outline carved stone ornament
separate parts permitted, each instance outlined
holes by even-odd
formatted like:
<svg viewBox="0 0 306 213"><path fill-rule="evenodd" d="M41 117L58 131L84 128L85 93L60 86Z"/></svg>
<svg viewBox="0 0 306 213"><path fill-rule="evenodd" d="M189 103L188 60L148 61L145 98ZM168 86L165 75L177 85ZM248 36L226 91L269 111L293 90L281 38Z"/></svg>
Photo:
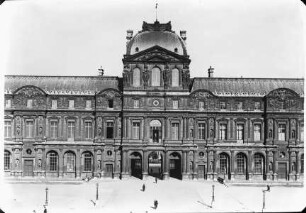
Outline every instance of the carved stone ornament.
<svg viewBox="0 0 306 213"><path fill-rule="evenodd" d="M28 98L30 97L37 96L43 96L44 94L43 92L34 87L25 87L16 92L16 95L21 95Z"/></svg>
<svg viewBox="0 0 306 213"><path fill-rule="evenodd" d="M144 86L147 86L148 85L149 75L148 69L145 68L144 72L143 70L143 80Z"/></svg>
<svg viewBox="0 0 306 213"><path fill-rule="evenodd" d="M207 92L196 92L194 95L195 98L200 99L205 98L209 98L213 96Z"/></svg>

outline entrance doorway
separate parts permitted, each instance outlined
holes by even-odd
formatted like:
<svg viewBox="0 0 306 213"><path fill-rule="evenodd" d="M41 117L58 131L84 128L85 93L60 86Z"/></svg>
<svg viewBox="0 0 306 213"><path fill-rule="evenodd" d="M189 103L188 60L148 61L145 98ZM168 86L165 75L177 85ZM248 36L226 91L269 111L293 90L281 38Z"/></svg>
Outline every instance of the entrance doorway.
<svg viewBox="0 0 306 213"><path fill-rule="evenodd" d="M150 176L156 177L161 179L162 177L162 155L160 151L154 151L150 153L148 157L148 167L149 171L148 172Z"/></svg>
<svg viewBox="0 0 306 213"><path fill-rule="evenodd" d="M105 177L111 177L112 179L113 175L113 164L106 164L106 168Z"/></svg>
<svg viewBox="0 0 306 213"><path fill-rule="evenodd" d="M130 157L131 159L131 175L137 178L142 179L142 159L141 154L137 152L133 152Z"/></svg>
<svg viewBox="0 0 306 213"><path fill-rule="evenodd" d="M170 170L170 177L176 178L178 179L182 179L181 162L181 157L179 153L175 152L173 152L170 156L170 166L169 164Z"/></svg>
<svg viewBox="0 0 306 213"><path fill-rule="evenodd" d="M34 173L33 172L33 160L24 160L24 170L23 172L24 176L30 176L32 177Z"/></svg>
<svg viewBox="0 0 306 213"><path fill-rule="evenodd" d="M206 179L205 166L206 165L198 165L198 179Z"/></svg>
<svg viewBox="0 0 306 213"><path fill-rule="evenodd" d="M278 179L287 179L287 163L285 162L279 162L278 165Z"/></svg>

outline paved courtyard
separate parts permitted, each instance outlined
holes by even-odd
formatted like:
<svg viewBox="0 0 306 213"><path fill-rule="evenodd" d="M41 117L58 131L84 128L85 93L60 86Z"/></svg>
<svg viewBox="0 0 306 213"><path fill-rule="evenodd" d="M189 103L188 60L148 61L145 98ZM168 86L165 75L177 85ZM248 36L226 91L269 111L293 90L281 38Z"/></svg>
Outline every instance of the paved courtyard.
<svg viewBox="0 0 306 213"><path fill-rule="evenodd" d="M262 190L267 188L260 186L238 186L230 185L227 187L217 182L191 181L183 181L172 179L165 181L159 180L157 184L152 177L145 181L136 179L122 180L92 180L88 182L76 183L10 183L1 185L1 198L0 207L7 213L12 213L16 212L29 213L42 213L45 200L45 188L48 187L49 195L48 213L73 212L125 212L130 213L143 212L141 213L150 212L262 212L263 193ZM306 206L305 187L294 187L272 186L270 192L266 192L266 207L263 212L280 211L300 211ZM96 183L99 182L99 200L96 202ZM214 185L215 199L211 207L212 195L212 185ZM158 200L158 205L157 209L152 208L154 200ZM144 182L146 186L144 193L141 189Z"/></svg>

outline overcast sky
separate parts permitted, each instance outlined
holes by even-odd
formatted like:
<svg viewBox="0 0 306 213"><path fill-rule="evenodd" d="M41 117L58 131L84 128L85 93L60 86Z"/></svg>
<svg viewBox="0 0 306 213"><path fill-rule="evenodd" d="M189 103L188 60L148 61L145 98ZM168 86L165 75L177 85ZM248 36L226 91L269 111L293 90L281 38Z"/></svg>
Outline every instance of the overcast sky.
<svg viewBox="0 0 306 213"><path fill-rule="evenodd" d="M105 70L105 75L122 76L123 65L122 60L126 50L126 30L130 29L134 30L134 34L141 29L143 21L150 22L155 22L155 0L62 0L16 1L3 2L0 8L0 41L2 57L5 63L4 74L55 75L97 75L97 70L101 65ZM191 62L190 69L192 77L206 77L208 67L212 65L215 69L215 77L304 77L305 63L305 28L303 33L305 7L299 0L158 0L158 20L163 23L171 21L173 30L178 33L182 30L187 30L187 51L190 56Z"/></svg>

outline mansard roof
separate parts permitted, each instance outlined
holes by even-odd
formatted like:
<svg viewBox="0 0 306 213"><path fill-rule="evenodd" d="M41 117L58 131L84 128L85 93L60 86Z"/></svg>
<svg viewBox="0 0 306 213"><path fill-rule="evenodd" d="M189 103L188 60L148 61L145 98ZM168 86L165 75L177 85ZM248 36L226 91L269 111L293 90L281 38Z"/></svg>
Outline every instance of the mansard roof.
<svg viewBox="0 0 306 213"><path fill-rule="evenodd" d="M64 95L68 94L73 95L92 95L106 89L114 89L119 90L119 81L118 77L106 76L100 77L102 76L42 76L20 75L5 75L5 94L12 94L18 89L25 86L35 86L43 90L46 94L53 95Z"/></svg>
<svg viewBox="0 0 306 213"><path fill-rule="evenodd" d="M194 78L192 87L191 92L198 90L206 90L211 91L214 95L221 96L242 96L240 97L249 96L254 96L261 97L265 96L273 90L280 88L287 88L292 90L302 97L304 96L304 79L297 79L275 78Z"/></svg>

